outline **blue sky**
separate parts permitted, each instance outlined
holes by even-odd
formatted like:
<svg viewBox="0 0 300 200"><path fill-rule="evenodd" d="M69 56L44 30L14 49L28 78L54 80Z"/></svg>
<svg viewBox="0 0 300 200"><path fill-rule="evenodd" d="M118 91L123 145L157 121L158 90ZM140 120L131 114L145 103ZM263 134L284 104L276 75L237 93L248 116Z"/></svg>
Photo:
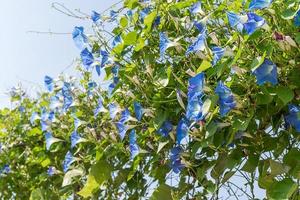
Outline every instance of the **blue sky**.
<svg viewBox="0 0 300 200"><path fill-rule="evenodd" d="M1 1L0 12L0 42L1 46L0 51L0 57L1 61L0 70L0 107L9 105L8 97L3 93L8 89L20 82L26 87L28 92L34 91L37 85L43 85L43 79L45 75L56 76L64 69L72 63L72 62L79 54L72 41L71 35L55 35L28 33L29 30L58 32L65 33L71 33L75 25L82 25L88 28L90 25L90 21L77 19L66 16L54 10L50 5L55 1L29 0L23 1L17 0ZM104 10L120 0L58 0L54 2L62 3L67 7L71 9L79 9L83 12L89 14L93 10L100 12ZM72 67L65 72L72 74L73 72Z"/></svg>

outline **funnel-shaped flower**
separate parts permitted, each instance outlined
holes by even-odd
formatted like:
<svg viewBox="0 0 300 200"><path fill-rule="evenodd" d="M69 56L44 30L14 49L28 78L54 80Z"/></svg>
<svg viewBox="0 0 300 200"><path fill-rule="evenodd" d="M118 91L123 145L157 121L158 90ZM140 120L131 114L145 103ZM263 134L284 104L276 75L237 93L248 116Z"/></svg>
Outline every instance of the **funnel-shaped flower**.
<svg viewBox="0 0 300 200"><path fill-rule="evenodd" d="M75 162L75 159L70 151L68 151L65 156L65 158L63 162L63 171L66 172L68 171L72 163Z"/></svg>
<svg viewBox="0 0 300 200"><path fill-rule="evenodd" d="M272 2L272 0L252 0L249 5L249 9L251 10L256 9L262 9L266 8L270 6Z"/></svg>
<svg viewBox="0 0 300 200"><path fill-rule="evenodd" d="M297 132L300 132L300 108L298 106L294 105L290 105L288 106L289 108L289 115L285 116L285 120L287 124L287 125L291 126L296 129Z"/></svg>
<svg viewBox="0 0 300 200"><path fill-rule="evenodd" d="M158 133L164 137L167 137L172 130L173 130L173 126L171 122L169 121L164 121L160 128L158 129Z"/></svg>
<svg viewBox="0 0 300 200"><path fill-rule="evenodd" d="M220 81L217 86L215 90L216 93L219 97L219 101L218 101L220 109L220 114L221 116L225 116L231 109L235 108L236 104L234 97L230 89L226 86Z"/></svg>
<svg viewBox="0 0 300 200"><path fill-rule="evenodd" d="M258 86L259 85L261 85L267 82L269 82L273 85L275 85L278 83L277 76L277 68L275 64L270 60L269 59L265 59L263 63L257 68L253 71L253 73L256 77Z"/></svg>
<svg viewBox="0 0 300 200"><path fill-rule="evenodd" d="M88 42L88 38L87 37L84 33L84 28L82 27L75 27L72 33L73 40L78 49L83 50L83 49L88 47L89 46Z"/></svg>

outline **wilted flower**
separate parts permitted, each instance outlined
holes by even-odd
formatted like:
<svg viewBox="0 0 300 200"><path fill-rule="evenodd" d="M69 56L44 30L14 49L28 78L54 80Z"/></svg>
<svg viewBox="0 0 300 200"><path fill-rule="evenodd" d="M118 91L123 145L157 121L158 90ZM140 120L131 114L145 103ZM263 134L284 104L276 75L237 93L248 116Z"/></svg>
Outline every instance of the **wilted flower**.
<svg viewBox="0 0 300 200"><path fill-rule="evenodd" d="M289 115L285 116L285 120L287 124L287 125L291 126L295 128L297 132L300 132L300 110L299 106L293 105L291 104L287 107L289 107Z"/></svg>
<svg viewBox="0 0 300 200"><path fill-rule="evenodd" d="M65 156L65 158L63 164L63 171L66 172L70 169L69 168L74 161L75 163L75 159L70 151L68 151Z"/></svg>
<svg viewBox="0 0 300 200"><path fill-rule="evenodd" d="M170 159L171 163L170 165L173 171L173 172L178 174L184 167L184 165L185 164L181 163L180 153L181 154L183 150L182 149L180 146L176 146L171 149L170 155Z"/></svg>
<svg viewBox="0 0 300 200"><path fill-rule="evenodd" d="M132 160L137 154L138 156L139 151L139 147L136 142L136 133L134 129L132 129L129 135L129 145Z"/></svg>
<svg viewBox="0 0 300 200"><path fill-rule="evenodd" d="M219 60L221 60L221 59L223 56L225 52L225 49L222 48L217 46L213 46L215 47L212 47L213 57L214 55L212 63L213 66L216 65Z"/></svg>
<svg viewBox="0 0 300 200"><path fill-rule="evenodd" d="M92 11L91 17L92 21L96 23L97 21L101 19L101 15L95 11Z"/></svg>
<svg viewBox="0 0 300 200"><path fill-rule="evenodd" d="M140 120L141 122L142 117L144 113L144 111L140 103L136 102L134 102L134 109L135 115L139 122Z"/></svg>
<svg viewBox="0 0 300 200"><path fill-rule="evenodd" d="M186 119L182 118L179 122L177 126L176 133L176 140L177 144L180 144L182 140L182 139L186 137L188 133L188 123Z"/></svg>
<svg viewBox="0 0 300 200"><path fill-rule="evenodd" d="M167 137L172 130L173 130L173 126L171 122L169 121L164 121L160 128L159 128L157 132L164 137Z"/></svg>
<svg viewBox="0 0 300 200"><path fill-rule="evenodd" d="M218 101L220 109L220 112L221 116L225 116L231 109L235 108L236 104L234 97L230 89L226 86L220 81L217 86L215 90L216 93L219 97L219 101Z"/></svg>

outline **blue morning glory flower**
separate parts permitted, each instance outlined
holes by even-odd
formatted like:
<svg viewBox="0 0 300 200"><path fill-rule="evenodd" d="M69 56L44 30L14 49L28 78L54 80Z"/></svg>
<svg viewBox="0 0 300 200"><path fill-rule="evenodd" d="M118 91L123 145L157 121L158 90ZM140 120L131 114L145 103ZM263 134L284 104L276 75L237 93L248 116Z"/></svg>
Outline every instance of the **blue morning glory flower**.
<svg viewBox="0 0 300 200"><path fill-rule="evenodd" d="M86 67L87 71L94 62L94 58L91 52L86 48L80 53L81 58L83 65Z"/></svg>
<svg viewBox="0 0 300 200"><path fill-rule="evenodd" d="M50 76L45 76L44 78L44 82L45 86L49 92L52 92L54 87L53 78L49 77Z"/></svg>
<svg viewBox="0 0 300 200"><path fill-rule="evenodd" d="M262 27L265 23L265 20L261 17L257 15L254 13L247 13L247 15L248 19L246 23L244 23L243 28L248 35L250 35L255 32L258 28Z"/></svg>
<svg viewBox="0 0 300 200"><path fill-rule="evenodd" d="M62 94L64 98L64 102L63 109L66 110L71 106L73 102L73 98L72 98L70 89L71 85L69 83L65 82L64 81L64 85L62 89Z"/></svg>
<svg viewBox="0 0 300 200"><path fill-rule="evenodd" d="M124 123L130 120L131 116L130 115L129 109L127 108L126 108L121 112L121 116L119 122Z"/></svg>
<svg viewBox="0 0 300 200"><path fill-rule="evenodd" d="M50 166L47 171L47 173L49 176L53 176L54 175L56 171L55 167L51 166Z"/></svg>
<svg viewBox="0 0 300 200"><path fill-rule="evenodd" d="M200 22L194 22L194 25L200 33L201 34L203 34L206 30L206 28L204 24Z"/></svg>
<svg viewBox="0 0 300 200"><path fill-rule="evenodd" d="M196 3L191 6L190 11L192 14L196 14L201 12L201 2L200 1Z"/></svg>
<svg viewBox="0 0 300 200"><path fill-rule="evenodd" d="M2 173L7 174L11 172L11 170L8 164L5 164L2 170Z"/></svg>
<svg viewBox="0 0 300 200"><path fill-rule="evenodd" d="M47 131L48 127L48 125L46 121L42 121L41 119L40 124L41 122L41 128L43 132L46 131Z"/></svg>
<svg viewBox="0 0 300 200"><path fill-rule="evenodd" d="M266 8L270 6L272 2L272 0L252 0L249 5L249 9L251 10L256 9L261 9Z"/></svg>
<svg viewBox="0 0 300 200"><path fill-rule="evenodd" d="M270 60L269 59L265 59L263 63L257 68L253 71L253 73L256 77L258 86L259 85L261 85L267 82L269 82L273 85L275 85L278 83L277 76L277 68L275 64Z"/></svg>
<svg viewBox="0 0 300 200"><path fill-rule="evenodd" d="M122 42L122 40L121 35L117 35L112 42L112 47L114 48L115 47Z"/></svg>
<svg viewBox="0 0 300 200"><path fill-rule="evenodd" d="M139 147L136 142L136 133L134 129L132 129L129 135L129 143L130 147L129 145L131 155L131 159L133 159L137 154L138 156L139 151Z"/></svg>
<svg viewBox="0 0 300 200"><path fill-rule="evenodd" d="M111 119L114 119L115 118L117 113L118 113L119 110L117 105L114 103L110 103L108 106Z"/></svg>
<svg viewBox="0 0 300 200"><path fill-rule="evenodd" d="M299 131L300 133L300 110L299 106L293 105L291 104L287 107L289 107L289 115L285 116L285 120L288 125L294 127L298 133Z"/></svg>
<svg viewBox="0 0 300 200"><path fill-rule="evenodd" d="M205 81L204 73L202 72L193 77L189 79L188 92L188 99L191 100L199 96L199 95L202 96L204 85L204 79Z"/></svg>
<svg viewBox="0 0 300 200"><path fill-rule="evenodd" d="M167 137L172 130L173 130L173 126L171 122L169 121L164 121L160 128L159 128L157 132L159 132L157 133L163 136L163 137Z"/></svg>
<svg viewBox="0 0 300 200"><path fill-rule="evenodd" d="M182 140L182 139L186 137L188 133L188 129L189 129L187 121L183 118L179 121L179 122L177 126L176 133L176 140L177 144L180 144Z"/></svg>
<svg viewBox="0 0 300 200"><path fill-rule="evenodd" d="M74 123L75 131L77 130L82 123L81 124L81 120L79 120L79 119L75 117L74 119Z"/></svg>
<svg viewBox="0 0 300 200"><path fill-rule="evenodd" d="M296 27L299 27L300 25L300 10L299 10L296 15L294 19L294 23Z"/></svg>
<svg viewBox="0 0 300 200"><path fill-rule="evenodd" d="M48 115L48 120L52 122L55 120L55 112L54 111L50 111L50 113Z"/></svg>
<svg viewBox="0 0 300 200"><path fill-rule="evenodd" d="M94 116L97 116L99 113L103 112L105 112L108 111L104 108L103 104L103 102L102 98L99 98L98 100L98 104L95 110L94 111Z"/></svg>
<svg viewBox="0 0 300 200"><path fill-rule="evenodd" d="M84 33L84 28L82 27L78 27L76 26L73 31L72 34L72 35L74 42L78 49L83 50L83 49L88 47L89 46L88 42L88 38L87 37Z"/></svg>
<svg viewBox="0 0 300 200"><path fill-rule="evenodd" d="M151 9L148 7L145 8L140 11L140 18L143 23L144 18L150 13Z"/></svg>
<svg viewBox="0 0 300 200"><path fill-rule="evenodd" d="M49 108L54 110L60 107L61 103L58 95L54 95L56 96L52 96L50 99L50 106L48 107L51 107Z"/></svg>
<svg viewBox="0 0 300 200"><path fill-rule="evenodd" d="M77 132L78 131L73 131L71 135L71 148L73 148L79 143L83 142L85 140L81 137L80 136Z"/></svg>
<svg viewBox="0 0 300 200"><path fill-rule="evenodd" d="M213 66L217 64L218 61L221 60L221 59L223 56L225 52L225 49L222 48L217 46L214 46L213 48L212 46L213 58L212 64Z"/></svg>
<svg viewBox="0 0 300 200"><path fill-rule="evenodd" d="M161 19L161 17L159 16L157 16L154 21L153 24L154 27L159 26Z"/></svg>
<svg viewBox="0 0 300 200"><path fill-rule="evenodd" d="M110 10L110 20L112 21L116 20L117 16L118 16L118 12L113 10Z"/></svg>
<svg viewBox="0 0 300 200"><path fill-rule="evenodd" d="M243 30L243 24L241 20L241 16L236 14L237 13L229 12L225 12L227 13L227 17L230 25L233 29L237 29L240 32L244 31Z"/></svg>
<svg viewBox="0 0 300 200"><path fill-rule="evenodd" d="M91 17L92 21L96 23L99 19L100 21L101 15L100 14L94 11L92 11Z"/></svg>
<svg viewBox="0 0 300 200"><path fill-rule="evenodd" d="M173 172L178 174L184 167L184 164L181 163L181 160L180 155L182 152L183 151L181 147L180 146L176 146L171 149L170 156L170 160L171 162L170 167L172 168Z"/></svg>
<svg viewBox="0 0 300 200"><path fill-rule="evenodd" d="M160 41L159 45L160 51L160 59L164 59L166 52L166 50L170 47L170 43L171 43L166 34L167 33L161 32L159 34Z"/></svg>
<svg viewBox="0 0 300 200"><path fill-rule="evenodd" d="M121 122L119 122L115 123L115 124L118 130L121 140L123 140L128 129L128 128L125 124Z"/></svg>
<svg viewBox="0 0 300 200"><path fill-rule="evenodd" d="M126 14L126 16L130 19L131 19L133 15L133 11L132 10L128 10Z"/></svg>
<svg viewBox="0 0 300 200"><path fill-rule="evenodd" d="M53 133L47 132L43 135L45 136L46 144L46 150L50 150L52 144L58 141L58 139L53 137L52 134Z"/></svg>
<svg viewBox="0 0 300 200"><path fill-rule="evenodd" d="M141 122L142 116L144 113L144 111L140 103L136 102L134 102L134 109L135 115L139 122L140 120Z"/></svg>
<svg viewBox="0 0 300 200"><path fill-rule="evenodd" d="M219 81L217 86L215 90L215 92L219 97L219 101L218 101L220 109L220 114L221 116L225 116L231 109L235 108L236 104L234 97L231 91L228 87L223 84L223 82Z"/></svg>
<svg viewBox="0 0 300 200"><path fill-rule="evenodd" d="M37 112L33 112L30 118L30 121L33 126L35 121L35 120L40 119L40 118Z"/></svg>
<svg viewBox="0 0 300 200"><path fill-rule="evenodd" d="M188 102L186 114L187 119L190 121L195 121L197 122L204 119L205 116L203 115L202 110L203 104L202 100L202 96L200 95L196 97L198 98L189 99Z"/></svg>
<svg viewBox="0 0 300 200"><path fill-rule="evenodd" d="M72 163L75 162L75 159L70 151L68 151L65 156L65 158L63 162L63 171L66 172L68 171Z"/></svg>
<svg viewBox="0 0 300 200"><path fill-rule="evenodd" d="M198 37L197 38L194 43L189 46L186 52L186 56L187 55L193 52L203 51L205 49L206 33L204 32L205 33L200 33Z"/></svg>
<svg viewBox="0 0 300 200"><path fill-rule="evenodd" d="M102 59L101 60L101 65L100 65L102 69L105 65L106 64L107 64L109 60L109 53L107 51L103 50L101 50L100 53ZM100 73L99 74L100 76Z"/></svg>

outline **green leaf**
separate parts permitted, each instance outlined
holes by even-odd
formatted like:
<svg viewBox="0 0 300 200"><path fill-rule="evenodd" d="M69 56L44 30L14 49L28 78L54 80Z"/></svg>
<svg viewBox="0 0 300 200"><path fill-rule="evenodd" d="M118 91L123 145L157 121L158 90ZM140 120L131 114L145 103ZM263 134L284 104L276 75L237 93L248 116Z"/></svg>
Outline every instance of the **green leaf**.
<svg viewBox="0 0 300 200"><path fill-rule="evenodd" d="M126 35L124 37L124 44L130 46L128 45L132 45L136 43L137 37L137 32L135 31L131 31L133 32L130 32Z"/></svg>
<svg viewBox="0 0 300 200"><path fill-rule="evenodd" d="M72 179L77 176L82 176L84 173L82 169L75 169L68 171L64 176L62 186L63 187L70 185L72 183Z"/></svg>
<svg viewBox="0 0 300 200"><path fill-rule="evenodd" d="M286 20L289 20L294 18L297 13L298 10L288 9L287 9L282 13L281 17Z"/></svg>
<svg viewBox="0 0 300 200"><path fill-rule="evenodd" d="M163 68L161 68L158 72L158 73L154 78L155 82L153 83L156 85L160 88L163 88L167 86L168 85L171 73L172 70L170 66L167 69Z"/></svg>
<svg viewBox="0 0 300 200"><path fill-rule="evenodd" d="M99 186L111 177L111 167L105 160L101 159L96 164L92 166L90 172L88 176L87 181L83 188L78 192L79 195L85 198L90 197L92 197L95 192L99 190Z"/></svg>
<svg viewBox="0 0 300 200"><path fill-rule="evenodd" d="M157 15L157 12L155 11L151 12L150 14L145 17L144 22L144 24L147 28L143 31L146 33L150 32L150 31L152 27L153 22Z"/></svg>
<svg viewBox="0 0 300 200"><path fill-rule="evenodd" d="M294 93L290 88L283 86L278 86L276 90L276 92L278 96L283 102L285 105L291 101L292 101L294 97Z"/></svg>
<svg viewBox="0 0 300 200"><path fill-rule="evenodd" d="M197 70L197 73L203 72L204 71L212 66L211 62L210 62L207 60L203 60L200 66Z"/></svg>
<svg viewBox="0 0 300 200"><path fill-rule="evenodd" d="M295 192L297 188L297 184L293 182L293 180L289 178L286 178L281 181L276 181L271 184L269 188L267 188L267 196L272 199L281 200L287 199L291 197L294 192Z"/></svg>
<svg viewBox="0 0 300 200"><path fill-rule="evenodd" d="M258 155L249 155L249 157L247 161L242 168L243 171L251 173L255 171L255 170L258 165L259 157Z"/></svg>
<svg viewBox="0 0 300 200"><path fill-rule="evenodd" d="M138 0L125 0L124 2L124 6L130 9L131 9L135 8L138 4Z"/></svg>
<svg viewBox="0 0 300 200"><path fill-rule="evenodd" d="M34 189L31 193L30 198L30 200L42 200L46 199L44 198L42 190L40 188L36 188L38 189Z"/></svg>
<svg viewBox="0 0 300 200"><path fill-rule="evenodd" d="M121 28L126 28L128 24L128 21L126 17L122 17L120 20L120 25L123 27Z"/></svg>
<svg viewBox="0 0 300 200"><path fill-rule="evenodd" d="M136 44L134 49L136 52L140 51L144 46L145 48L146 43L145 45L145 39L141 37L140 36L137 40L137 44Z"/></svg>
<svg viewBox="0 0 300 200"><path fill-rule="evenodd" d="M172 189L171 187L165 184L161 184L154 192L151 197L150 200L171 200L173 199L171 191L173 191L170 189Z"/></svg>

